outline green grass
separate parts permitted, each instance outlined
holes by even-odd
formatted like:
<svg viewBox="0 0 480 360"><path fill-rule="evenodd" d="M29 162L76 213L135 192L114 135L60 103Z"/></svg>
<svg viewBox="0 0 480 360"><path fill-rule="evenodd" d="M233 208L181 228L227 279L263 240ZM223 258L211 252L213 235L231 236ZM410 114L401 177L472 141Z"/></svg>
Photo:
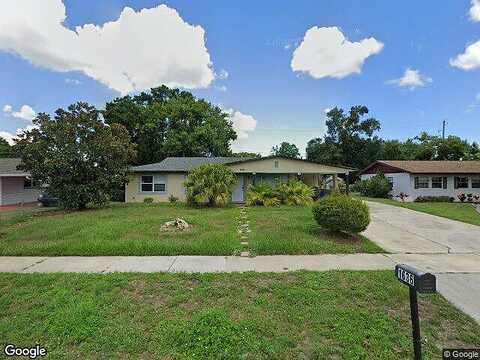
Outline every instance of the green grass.
<svg viewBox="0 0 480 360"><path fill-rule="evenodd" d="M399 283L390 272L299 272L279 274L238 273L234 274L110 274L106 275L68 274L0 274L0 346L10 343L24 346L38 344L46 347L50 359L78 358L93 359L367 359L412 359L412 349L407 288ZM439 359L443 347L475 348L479 346L480 326L452 306L438 294L419 297L424 359Z"/></svg>
<svg viewBox="0 0 480 360"><path fill-rule="evenodd" d="M362 197L362 199L406 208L434 215L475 225L480 225L480 215L474 208L472 204L464 203L433 202L425 203L408 202L404 203L397 201L388 199L370 198Z"/></svg>
<svg viewBox="0 0 480 360"><path fill-rule="evenodd" d="M350 253L354 252L371 253L382 252L381 248L361 235L355 236L328 232L317 226L312 217L312 209L308 207L284 207L268 208L258 207L248 208L247 212L251 221L251 228L252 232L249 240L254 253L258 255L287 254L308 254L331 253Z"/></svg>
<svg viewBox="0 0 480 360"><path fill-rule="evenodd" d="M183 204L116 204L106 208L75 212L51 211L43 212L35 211L18 213L0 213L0 255L28 255L35 256L84 255L234 255L242 250L240 236L237 229L240 208L234 207L213 209L209 208L192 209ZM314 221L310 207L290 207L268 208L259 207L248 210L252 232L249 241L253 252L259 254L303 254L328 253L382 252L382 250L367 239L336 235L322 231ZM162 224L178 217L183 218L193 226L191 230L183 232L166 232L161 230Z"/></svg>

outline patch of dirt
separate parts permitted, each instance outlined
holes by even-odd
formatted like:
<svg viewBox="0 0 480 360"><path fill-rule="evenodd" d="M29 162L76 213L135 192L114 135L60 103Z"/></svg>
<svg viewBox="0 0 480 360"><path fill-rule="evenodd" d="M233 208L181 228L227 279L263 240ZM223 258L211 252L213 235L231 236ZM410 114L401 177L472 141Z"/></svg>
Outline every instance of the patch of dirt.
<svg viewBox="0 0 480 360"><path fill-rule="evenodd" d="M149 293L145 290L150 290L147 285L145 281L141 280L134 280L129 283L129 287L122 290L122 295L127 296L139 302L151 305L156 308L164 306L168 304L168 297L163 296L160 291L154 291L153 293Z"/></svg>

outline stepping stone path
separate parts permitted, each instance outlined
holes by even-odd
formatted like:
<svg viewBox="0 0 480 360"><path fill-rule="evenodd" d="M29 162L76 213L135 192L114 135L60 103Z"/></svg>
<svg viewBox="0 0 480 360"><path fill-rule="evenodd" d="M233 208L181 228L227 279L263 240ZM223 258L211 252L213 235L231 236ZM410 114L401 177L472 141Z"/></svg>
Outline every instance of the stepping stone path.
<svg viewBox="0 0 480 360"><path fill-rule="evenodd" d="M248 250L249 244L248 239L249 235L248 235L251 231L249 227L249 222L248 218L247 209L244 205L240 209L240 214L237 220L237 230L240 235L241 244L243 249L240 254L241 257L250 257L251 255Z"/></svg>

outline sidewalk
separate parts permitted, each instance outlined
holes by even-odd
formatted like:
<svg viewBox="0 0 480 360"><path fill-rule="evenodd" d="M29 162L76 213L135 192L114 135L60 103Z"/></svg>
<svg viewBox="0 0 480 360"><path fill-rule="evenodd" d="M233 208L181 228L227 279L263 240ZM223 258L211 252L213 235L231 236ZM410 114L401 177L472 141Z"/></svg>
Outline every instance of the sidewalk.
<svg viewBox="0 0 480 360"><path fill-rule="evenodd" d="M325 271L332 270L392 270L397 263L407 263L427 271L435 273L480 273L480 254L339 254L337 255L294 255L260 256L249 258L230 256L130 256L66 257L0 257L0 272L28 273L73 272L99 273L118 272L186 272L190 273L217 272L242 272L246 271L267 272L280 272L300 270Z"/></svg>

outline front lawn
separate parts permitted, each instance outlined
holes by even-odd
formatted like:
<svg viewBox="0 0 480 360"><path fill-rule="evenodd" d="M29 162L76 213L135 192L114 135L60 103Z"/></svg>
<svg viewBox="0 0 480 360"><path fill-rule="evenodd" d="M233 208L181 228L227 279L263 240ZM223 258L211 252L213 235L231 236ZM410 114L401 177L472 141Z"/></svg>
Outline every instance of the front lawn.
<svg viewBox="0 0 480 360"><path fill-rule="evenodd" d="M475 225L480 225L480 215L474 208L472 204L464 203L433 202L424 203L408 202L403 203L395 200L388 199L370 198L362 197L363 200L377 202L406 208L434 215Z"/></svg>
<svg viewBox="0 0 480 360"><path fill-rule="evenodd" d="M96 209L78 212L49 211L45 212L31 211L18 214L0 213L0 255L35 255L46 256L75 255L237 255L242 249L240 235L237 228L240 211L239 207L191 209L184 204L116 204L104 209ZM357 238L334 235L321 230L314 221L310 207L290 207L268 208L248 208L251 231L249 237L250 251L255 254L295 254L381 252L380 248L365 238ZM178 217L183 218L192 225L192 229L184 232L160 230L163 224Z"/></svg>
<svg viewBox="0 0 480 360"><path fill-rule="evenodd" d="M407 289L395 279L392 271L384 272L299 272L279 274L238 273L234 274L114 274L102 275L72 274L0 274L0 346L10 343L25 346L39 344L47 349L49 358L120 359L390 359L409 359L413 358ZM420 296L419 301L423 342L424 359L440 359L442 348L476 348L480 337L480 326L452 306L439 295Z"/></svg>

